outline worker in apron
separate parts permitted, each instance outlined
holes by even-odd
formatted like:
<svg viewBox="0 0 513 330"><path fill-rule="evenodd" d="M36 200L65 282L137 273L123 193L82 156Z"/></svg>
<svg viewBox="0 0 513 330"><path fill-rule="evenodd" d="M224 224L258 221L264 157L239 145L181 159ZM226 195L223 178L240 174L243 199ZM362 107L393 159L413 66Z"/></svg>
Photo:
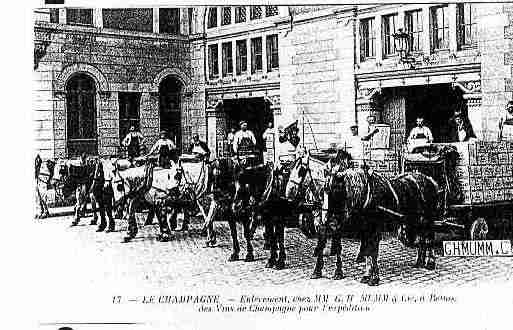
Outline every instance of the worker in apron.
<svg viewBox="0 0 513 330"><path fill-rule="evenodd" d="M416 125L410 132L408 139L408 148L411 152L416 146L425 145L433 142L433 137L431 131L428 127L424 125L424 118L418 117L416 120Z"/></svg>

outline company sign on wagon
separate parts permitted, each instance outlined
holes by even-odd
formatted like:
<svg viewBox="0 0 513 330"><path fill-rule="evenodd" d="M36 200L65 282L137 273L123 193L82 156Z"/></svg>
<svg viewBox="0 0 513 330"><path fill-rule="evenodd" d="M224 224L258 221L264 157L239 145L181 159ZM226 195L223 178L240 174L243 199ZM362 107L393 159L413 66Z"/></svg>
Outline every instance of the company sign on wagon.
<svg viewBox="0 0 513 330"><path fill-rule="evenodd" d="M443 256L466 257L478 257L501 256L513 256L512 244L510 240L467 240L463 241L443 241Z"/></svg>

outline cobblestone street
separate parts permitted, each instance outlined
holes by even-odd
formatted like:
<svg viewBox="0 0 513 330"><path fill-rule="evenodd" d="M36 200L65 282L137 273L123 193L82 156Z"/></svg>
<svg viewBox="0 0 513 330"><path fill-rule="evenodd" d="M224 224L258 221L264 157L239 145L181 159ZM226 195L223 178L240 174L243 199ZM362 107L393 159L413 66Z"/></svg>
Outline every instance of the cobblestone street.
<svg viewBox="0 0 513 330"><path fill-rule="evenodd" d="M364 287L359 281L365 264L358 264L354 261L359 246L356 240L343 239L342 254L345 279L338 281L331 280L335 265L335 257L327 258L322 280L309 280L315 261L312 255L316 240L308 239L297 229L287 229L285 243L287 253L286 269L279 271L265 268L268 251L263 250L262 228L255 235L255 262L247 263L243 261L227 262L231 249L231 240L227 223L216 223L218 234L218 245L212 249L204 247L205 238L200 235L201 220L195 218L189 232L174 232L172 242L157 242L158 225L142 227L145 214L138 214L140 232L131 243L121 243L128 225L123 221L117 219L117 231L109 234L95 232L97 226L89 226L90 217L83 219L78 227L69 227L71 216L40 220L36 226L42 242L37 245L45 250L45 240L54 239L54 249L40 251L51 255L52 262L63 266L63 275L87 279L91 285L98 283L117 283L121 280L136 283L138 288L156 288L171 287L198 288L209 285L256 287L289 284L340 287L348 286ZM403 285L416 287L436 284L449 286L468 285L472 286L488 282L499 283L513 280L513 257L477 258L437 257L437 268L433 271L412 268L416 251L406 248L395 239L387 237L380 245L380 269L382 286ZM238 226L241 245L241 260L245 255L245 242ZM67 265L76 264L76 257L85 262L76 269L65 269Z"/></svg>

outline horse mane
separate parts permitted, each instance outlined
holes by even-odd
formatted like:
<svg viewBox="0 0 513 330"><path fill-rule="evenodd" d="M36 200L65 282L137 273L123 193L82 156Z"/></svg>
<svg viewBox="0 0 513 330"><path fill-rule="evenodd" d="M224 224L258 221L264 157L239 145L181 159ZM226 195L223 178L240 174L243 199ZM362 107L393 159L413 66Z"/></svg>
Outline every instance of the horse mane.
<svg viewBox="0 0 513 330"><path fill-rule="evenodd" d="M333 160L333 163L337 165L339 165L347 161L352 161L353 159L350 153L343 149L339 149L337 152L336 156Z"/></svg>
<svg viewBox="0 0 513 330"><path fill-rule="evenodd" d="M362 207L366 199L367 192L368 186L368 174L363 170L359 168L350 168L342 172L341 177L344 191L346 199L346 206L351 209L358 209Z"/></svg>

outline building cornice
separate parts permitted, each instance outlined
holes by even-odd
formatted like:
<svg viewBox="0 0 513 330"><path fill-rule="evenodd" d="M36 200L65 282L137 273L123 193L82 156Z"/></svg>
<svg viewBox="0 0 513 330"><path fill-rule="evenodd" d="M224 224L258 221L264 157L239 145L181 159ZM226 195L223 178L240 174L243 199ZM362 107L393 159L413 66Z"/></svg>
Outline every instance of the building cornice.
<svg viewBox="0 0 513 330"><path fill-rule="evenodd" d="M266 83L256 84L237 86L215 87L207 88L205 89L207 94L216 94L237 93L243 93L257 91L267 90L280 89L280 82L273 82L271 83Z"/></svg>
<svg viewBox="0 0 513 330"><path fill-rule="evenodd" d="M91 34L104 37L118 37L140 39L156 40L175 41L180 41L185 42L190 41L191 37L184 35L166 35L150 32L142 32L122 30L102 28L87 26L67 25L56 23L52 23L37 21L39 22L35 22L34 29L36 31L49 31L57 33L62 32L72 33Z"/></svg>
<svg viewBox="0 0 513 330"><path fill-rule="evenodd" d="M447 65L412 69L406 69L385 71L354 74L358 82L375 81L401 78L406 78L423 77L445 75L481 72L481 63L473 63L469 64Z"/></svg>

